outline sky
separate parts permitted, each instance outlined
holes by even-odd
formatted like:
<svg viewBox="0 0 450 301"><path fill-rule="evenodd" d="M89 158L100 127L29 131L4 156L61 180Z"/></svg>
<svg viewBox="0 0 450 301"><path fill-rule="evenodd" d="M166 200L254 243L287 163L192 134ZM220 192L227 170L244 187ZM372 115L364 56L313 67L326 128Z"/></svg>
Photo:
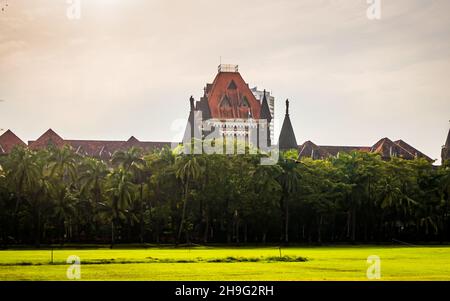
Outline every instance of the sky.
<svg viewBox="0 0 450 301"><path fill-rule="evenodd" d="M285 98L290 99L290 114L298 143L310 140L319 145L342 145L371 146L381 138L402 139L433 158L438 159L450 126L450 0L381 0L380 19L368 19L368 0L230 0L226 1L206 0L80 0L80 18L76 18L76 0L0 0L0 37L0 129L10 129L25 141L34 140L50 127L65 139L101 139L124 140L133 135L142 141L171 141L178 137L188 115L190 94L197 99L202 96L205 84L213 81L220 63L238 64L240 73L249 84L272 92L276 100L275 116L276 138L283 119Z"/></svg>

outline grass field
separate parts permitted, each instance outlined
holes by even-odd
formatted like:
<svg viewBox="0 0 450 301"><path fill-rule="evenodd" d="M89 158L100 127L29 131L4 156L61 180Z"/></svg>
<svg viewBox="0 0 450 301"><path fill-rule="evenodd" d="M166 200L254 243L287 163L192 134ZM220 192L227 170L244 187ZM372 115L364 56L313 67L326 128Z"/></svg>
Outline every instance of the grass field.
<svg viewBox="0 0 450 301"><path fill-rule="evenodd" d="M77 255L81 260L81 280L367 280L366 271L369 266L367 256L376 255L381 258L381 280L450 280L450 247L433 246L419 247L368 246L340 246L338 247L297 247L281 248L281 258L278 247L242 247L238 248L222 247L111 249L107 248L89 249L75 249L53 250L53 264L51 264L51 250L12 250L0 251L0 280L67 280L66 271L69 266L66 262L69 255ZM308 261L301 261L304 257Z"/></svg>

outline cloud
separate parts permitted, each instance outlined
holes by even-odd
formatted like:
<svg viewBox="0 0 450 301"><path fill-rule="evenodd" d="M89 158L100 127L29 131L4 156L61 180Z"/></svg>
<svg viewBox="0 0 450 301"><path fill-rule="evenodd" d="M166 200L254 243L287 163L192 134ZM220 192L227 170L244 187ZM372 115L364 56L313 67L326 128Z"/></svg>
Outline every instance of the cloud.
<svg viewBox="0 0 450 301"><path fill-rule="evenodd" d="M366 0L285 0L213 1L209 0L175 1L117 1L95 0L83 1L81 20L73 21L66 19L66 1L43 0L36 3L24 0L17 0L0 20L0 90L7 103L2 104L0 115L3 124L18 131L26 139L34 139L50 126L66 137L121 139L134 134L148 140L166 140L173 136L170 127L172 120L187 117L188 99L192 93L198 99L202 94L204 85L213 80L221 56L222 62L239 64L241 73L250 84L271 90L276 97L276 117L283 118L285 98L291 99L291 117L298 141L310 140L323 144L372 144L381 137L403 138L432 157L439 157L440 147L445 139L450 112L448 83L450 62L450 21L446 13L450 10L450 2L446 0L427 1L411 0L383 1L381 21L369 21L366 17Z"/></svg>

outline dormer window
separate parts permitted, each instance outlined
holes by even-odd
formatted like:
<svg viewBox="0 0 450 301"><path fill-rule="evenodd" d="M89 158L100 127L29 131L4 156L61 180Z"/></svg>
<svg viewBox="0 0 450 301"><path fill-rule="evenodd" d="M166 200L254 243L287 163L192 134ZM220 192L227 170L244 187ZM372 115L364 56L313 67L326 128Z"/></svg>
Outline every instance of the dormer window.
<svg viewBox="0 0 450 301"><path fill-rule="evenodd" d="M244 107L250 107L248 100L246 96L245 95L242 99L242 101L241 105Z"/></svg>
<svg viewBox="0 0 450 301"><path fill-rule="evenodd" d="M231 107L231 104L229 98L225 95L222 99L220 105L221 108L226 108Z"/></svg>
<svg viewBox="0 0 450 301"><path fill-rule="evenodd" d="M232 90L236 90L237 88L236 84L235 84L234 80L231 80L230 84L228 85L228 89Z"/></svg>

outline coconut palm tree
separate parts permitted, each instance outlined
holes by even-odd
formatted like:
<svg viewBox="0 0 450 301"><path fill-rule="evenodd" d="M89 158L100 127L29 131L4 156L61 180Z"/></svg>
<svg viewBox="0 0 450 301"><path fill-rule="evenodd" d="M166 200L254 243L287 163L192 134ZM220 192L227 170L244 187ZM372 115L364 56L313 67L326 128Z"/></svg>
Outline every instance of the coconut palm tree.
<svg viewBox="0 0 450 301"><path fill-rule="evenodd" d="M277 179L280 184L282 188L282 197L280 200L280 207L282 210L282 217L284 233L284 242L287 243L289 242L289 202L292 195L298 191L299 184L300 180L300 175L298 171L296 161L282 158L278 163L281 168L281 173Z"/></svg>
<svg viewBox="0 0 450 301"><path fill-rule="evenodd" d="M196 181L200 178L201 172L201 168L198 162L196 157L192 155L187 156L183 156L179 158L178 167L176 171L176 176L181 182L183 186L184 195L183 200L182 214L177 237L177 244L180 240L184 225L186 216L186 209L188 201L190 185L191 183Z"/></svg>
<svg viewBox="0 0 450 301"><path fill-rule="evenodd" d="M127 210L132 200L133 195L135 192L135 187L131 180L131 174L122 168L118 168L108 175L107 193L110 198L110 202L109 206L111 215L111 248L115 242L115 232L116 228L119 224L121 219L125 217L126 210Z"/></svg>
<svg viewBox="0 0 450 301"><path fill-rule="evenodd" d="M101 222L99 212L99 207L102 203L104 198L105 186L107 176L109 172L106 164L102 161L92 158L84 158L81 165L79 169L79 177L78 181L80 184L80 194L87 195L87 199L91 201L88 204L89 208L92 208L92 214L91 218L93 225L94 233L98 234L99 228L99 223Z"/></svg>

